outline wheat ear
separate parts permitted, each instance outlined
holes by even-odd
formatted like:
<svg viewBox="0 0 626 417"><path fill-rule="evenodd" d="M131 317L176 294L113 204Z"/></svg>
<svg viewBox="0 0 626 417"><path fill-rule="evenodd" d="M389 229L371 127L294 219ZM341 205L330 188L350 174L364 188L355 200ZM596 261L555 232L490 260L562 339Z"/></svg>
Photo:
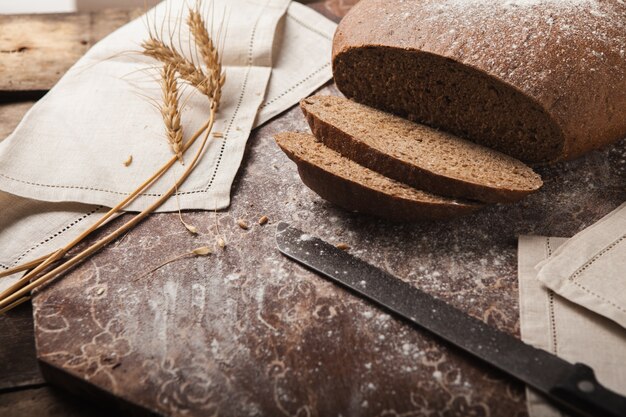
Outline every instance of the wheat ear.
<svg viewBox="0 0 626 417"><path fill-rule="evenodd" d="M191 173L204 151L215 119L215 110L212 108L205 128L206 132L193 159L181 176L177 180L174 185L163 194L151 205L135 216L120 227L60 265L33 280L31 283L23 282L24 276L19 281L24 285L17 288L10 288L0 295L0 311L5 312L23 302L22 298L26 298L29 292L45 283L79 263L117 238L127 231L131 229L170 198L176 190L187 178ZM47 263L45 261L38 268ZM58 255L61 251L54 253ZM175 162L176 158L171 158ZM186 147L190 146L189 142Z"/></svg>
<svg viewBox="0 0 626 417"><path fill-rule="evenodd" d="M213 126L221 94L221 88L226 78L222 75L217 83L210 82L202 70L184 58L181 54L158 39L151 36L144 44L144 53L166 64L172 64L183 79L195 87L212 101L209 119L183 146L181 141L182 154L190 147L202 133L206 133L192 161L183 174L170 189L149 207L122 226L67 261L39 276L49 266L56 261L60 260L67 252L137 197L140 193L151 185L158 179L179 159L175 156L171 159L133 192L105 214L93 225L68 244L47 256L16 267L2 274L12 273L34 266L36 267L8 288L0 293L0 314L16 306L29 299L28 293L32 290L47 282L83 260L126 232L163 204L187 178L197 163L205 148L208 138ZM221 74L221 65L217 56L210 69L213 74Z"/></svg>
<svg viewBox="0 0 626 417"><path fill-rule="evenodd" d="M9 287L0 293L0 308L4 307L8 304L4 301L30 282L29 281L37 276L41 273L49 266L60 259L79 243L95 230L102 225L116 213L120 211L128 204L136 199L138 195L151 185L176 163L177 159L174 155L169 161L165 163L162 167L123 200L105 214L94 224L65 246L46 256L15 267L3 272L1 276L9 275L34 267L34 268ZM204 131L212 128L213 121L209 120L184 144L183 153L197 140ZM16 297L11 299L15 301Z"/></svg>
<svg viewBox="0 0 626 417"><path fill-rule="evenodd" d="M197 89L203 94L213 100L213 87L203 70L195 65L184 57L177 51L160 40L152 37L142 43L143 53L144 54L158 60L164 64L172 64L182 79Z"/></svg>
<svg viewBox="0 0 626 417"><path fill-rule="evenodd" d="M208 79L212 89L213 93L212 99L217 107L221 97L221 90L225 80L225 76L222 72L220 57L217 49L211 37L208 32L205 22L200 13L198 7L194 10L190 10L187 21L191 33L193 34L195 42L209 73Z"/></svg>
<svg viewBox="0 0 626 417"><path fill-rule="evenodd" d="M163 102L161 106L161 112L165 125L168 141L172 150L180 162L184 165L182 150L183 150L183 129L181 123L181 119L179 105L179 95L177 83L175 66L170 63L163 65L161 82L163 98Z"/></svg>

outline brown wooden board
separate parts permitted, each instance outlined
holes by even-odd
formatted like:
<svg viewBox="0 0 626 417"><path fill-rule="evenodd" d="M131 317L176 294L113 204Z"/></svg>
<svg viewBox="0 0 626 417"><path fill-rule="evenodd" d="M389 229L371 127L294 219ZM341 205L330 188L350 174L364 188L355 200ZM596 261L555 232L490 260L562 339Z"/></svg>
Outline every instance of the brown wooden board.
<svg viewBox="0 0 626 417"><path fill-rule="evenodd" d="M108 10L103 12L49 15L0 15L0 93L31 90L40 91L49 90L68 69L96 42L118 27L135 17L139 12L135 10Z"/></svg>
<svg viewBox="0 0 626 417"><path fill-rule="evenodd" d="M35 354L35 349L33 329L32 310L30 303L26 303L6 314L0 315L0 333L1 337L0 350L0 390L36 384L40 384L44 382L39 369Z"/></svg>
<svg viewBox="0 0 626 417"><path fill-rule="evenodd" d="M306 121L296 108L254 132L234 189L231 207L223 213L187 212L184 219L198 228L200 236L191 236L173 213L156 215L38 295L34 300L36 332L40 360L46 367L47 378L86 395L111 395L163 415L185 416L225 415L371 416L386 415L481 416L526 416L522 386L436 341L433 337L393 318L281 256L274 246L275 223L282 219L331 242L346 242L355 254L504 331L519 335L516 239L521 234L570 236L614 209L626 198L626 141L573 162L540 169L546 186L538 193L517 204L491 207L464 219L411 225L398 225L343 211L321 200L300 182L295 166L277 147L271 135L284 130L307 130ZM216 242L216 221L229 246L206 258L184 258L145 276L141 276L162 262L195 247ZM249 231L237 227L237 219L250 221ZM261 227L255 221L265 214L271 223Z"/></svg>
<svg viewBox="0 0 626 417"><path fill-rule="evenodd" d="M3 31L0 40L0 75L4 75L0 82L6 86L0 89L0 140L6 138L16 127L24 115L41 95L51 88L63 72L68 68L93 44L113 30L138 15L142 10L111 10L95 13L52 15L34 15L0 16ZM35 356L31 309L29 302L12 313L0 316L0 332L3 342L0 346L0 356L4 365L0 367L0 390L15 389L44 383ZM44 396L47 401L57 401L56 407L46 407L52 410L65 410L65 406L58 396ZM324 2L307 2L312 6L332 18ZM40 408L34 407L33 415L49 415ZM14 411L20 416L23 410L16 406ZM3 405L7 408L11 403L4 400ZM7 415L9 410L3 409L2 415ZM56 73L51 75L51 68ZM13 397L18 394L9 394Z"/></svg>
<svg viewBox="0 0 626 417"><path fill-rule="evenodd" d="M0 416L5 417L101 417L110 416L112 415L101 408L75 398L68 398L65 392L53 388L45 387L39 387L4 393L0 397Z"/></svg>
<svg viewBox="0 0 626 417"><path fill-rule="evenodd" d="M516 239L519 234L571 235L600 218L624 200L626 185L626 142L570 163L540 170L547 184L540 193L515 205L490 208L471 217L450 222L400 226L341 211L324 202L300 183L294 166L278 149L270 136L278 131L308 129L298 110L292 110L253 133L233 194L233 205L224 213L188 212L184 216L202 232L192 238L174 215L156 215L38 295L35 300L36 332L41 363L48 380L83 397L100 399L105 405L134 406L134 411L152 411L166 415L339 415L525 416L523 387L439 343L430 336L396 320L278 255L272 239L277 221L283 219L334 242L347 242L355 254L511 334L519 334L516 271ZM5 32L6 20L1 20L0 49L18 52L0 55L0 91L48 90L58 78L45 73L40 83L20 70L46 62L44 50L57 56L51 68L68 68L77 58L75 41L91 42L115 27L107 25L115 19L94 19L103 24L101 33L81 18L71 17L64 50L55 54L57 44L42 45L42 55L21 56L15 40L23 37L19 31ZM0 415L52 415L66 406L46 389L0 394ZM143 278L136 279L156 265L194 247L215 241L216 219L229 247L207 258L187 258L171 264ZM326 15L343 15L355 0L324 0L309 4ZM30 26L44 31L58 26L54 17L36 16L44 23ZM26 106L0 109L0 129L10 130L1 115L26 110ZM247 232L235 225L238 218L247 218L253 226ZM17 77L9 89L3 77L8 70ZM262 227L254 223L262 215L270 216L270 223ZM25 409L29 394L39 406Z"/></svg>

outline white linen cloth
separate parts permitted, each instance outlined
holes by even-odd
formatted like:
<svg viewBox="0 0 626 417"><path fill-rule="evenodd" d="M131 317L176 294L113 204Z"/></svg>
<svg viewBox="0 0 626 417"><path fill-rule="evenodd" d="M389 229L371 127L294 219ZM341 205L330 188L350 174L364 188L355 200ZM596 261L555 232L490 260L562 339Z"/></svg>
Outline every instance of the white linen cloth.
<svg viewBox="0 0 626 417"><path fill-rule="evenodd" d="M612 320L626 329L626 202L618 208L593 225L582 231L558 248L550 258L537 266L539 270L537 279L561 296L584 306L588 309Z"/></svg>
<svg viewBox="0 0 626 417"><path fill-rule="evenodd" d="M593 368L600 383L614 391L626 396L626 328L619 313L626 307L626 263L626 243L623 238L626 231L626 203L601 220L570 239L549 237L529 236L520 237L518 250L521 335L524 341L572 362L583 362ZM530 417L555 417L563 415L528 388L527 403Z"/></svg>
<svg viewBox="0 0 626 417"><path fill-rule="evenodd" d="M137 54L114 56L120 52L133 49L146 37L145 27L140 19L123 27L93 47L44 98L29 111L14 133L0 143L0 219L0 271L56 250L95 223L106 206L114 205L171 157L159 113L151 107L137 86L145 87L158 98L158 81L135 70L157 64ZM222 0L215 2L214 14L219 17L218 5L228 4L229 15L224 60L227 79L218 121L214 131L224 132L224 138L210 138L211 143L199 166L180 190L180 204L183 209L220 209L228 207L232 182L239 167L250 129L261 124L293 105L332 78L330 65L331 43L336 24L302 4L280 0ZM195 96L188 100L184 117L187 138L206 119L207 101ZM138 211L155 199L155 195L172 185L174 175L166 174L161 182L128 208ZM163 15L184 2L174 1L156 8L157 16ZM17 277L0 279L0 290L11 284ZM174 198L159 211L177 210ZM133 162L128 168L122 164L132 154ZM153 11L149 11L150 20L159 22Z"/></svg>
<svg viewBox="0 0 626 417"><path fill-rule="evenodd" d="M188 45L189 34L185 24L187 1L170 0L114 32L90 49L68 72L51 91L30 110L12 135L0 144L0 190L24 197L54 202L79 202L112 207L171 157L161 116L153 106L161 100L158 62L141 54L139 46L148 36L148 26L163 27L165 31L181 28L181 45ZM213 0L206 21L219 22L225 14L226 27L222 54L226 81L214 130L224 136L211 138L202 160L179 191L180 206L184 209L223 209L229 205L231 186L241 161L247 139L256 120L257 125L290 106L330 79L331 38L336 25L303 5L285 0ZM204 123L208 116L208 99L186 87L185 106L182 115L186 139ZM141 210L173 184L174 174L167 174L163 179L140 196L128 209ZM174 198L159 208L159 212L178 209ZM131 154L134 160L127 168L123 163ZM274 39L278 28L282 39ZM188 153L190 159L194 151L193 146ZM179 164L174 172L183 172ZM272 69L272 56L277 66ZM273 71L272 81L266 86Z"/></svg>

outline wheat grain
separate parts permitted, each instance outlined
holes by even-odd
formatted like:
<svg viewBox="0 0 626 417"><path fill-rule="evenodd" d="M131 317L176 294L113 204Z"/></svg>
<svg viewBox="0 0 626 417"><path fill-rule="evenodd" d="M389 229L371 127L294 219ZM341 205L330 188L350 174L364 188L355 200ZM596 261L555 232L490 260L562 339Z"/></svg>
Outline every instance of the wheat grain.
<svg viewBox="0 0 626 417"><path fill-rule="evenodd" d="M349 250L350 248L351 247L347 244L343 242L341 242L335 245L336 247L337 248L341 250Z"/></svg>
<svg viewBox="0 0 626 417"><path fill-rule="evenodd" d="M210 248L206 246L202 246L194 249L189 252L181 254L169 259L154 267L140 276L134 279L134 281L145 277L160 269L165 266L178 261L185 258L192 257L203 257L212 254L212 252Z"/></svg>
<svg viewBox="0 0 626 417"><path fill-rule="evenodd" d="M201 246L203 247L199 247L193 250L192 251L193 254L199 256L204 256L208 255L212 253L212 251L209 247L205 246Z"/></svg>
<svg viewBox="0 0 626 417"><path fill-rule="evenodd" d="M212 82L199 67L185 58L176 50L151 34L142 45L144 54L152 57L167 65L173 65L181 78L207 96L212 102L208 121L183 146L181 140L181 153L185 152L204 131L206 133L188 167L171 188L164 193L152 204L123 225L60 265L45 270L57 261L61 260L68 251L80 242L111 217L132 201L144 190L171 168L178 158L173 157L135 190L105 214L93 225L65 246L49 255L14 268L1 274L0 277L30 268L35 267L9 287L0 293L0 314L9 310L30 299L29 292L63 273L114 240L125 234L166 201L188 177L198 162L206 147L209 135L212 129L221 97L221 88L225 81L218 55L214 55L216 60L208 70L217 82ZM204 247L192 251L192 255L203 256L207 252ZM226 242L220 237L217 242L220 247L225 248ZM170 126L177 126L174 121ZM128 163L133 162L130 157Z"/></svg>
<svg viewBox="0 0 626 417"><path fill-rule="evenodd" d="M215 111L212 107L208 121L195 136L194 140L204 131L206 132L191 162L173 186L164 193L148 207L118 228L68 260L64 263L37 277L33 281L29 282L34 272L38 273L67 252L67 248L63 248L53 254L45 261L0 294L0 314L22 303L30 291L44 284L82 261L135 226L169 199L181 184L188 178L204 151L215 120ZM169 168L176 161L175 157L164 167ZM151 182L161 171L160 169L149 181ZM190 141L185 147L189 146L194 142ZM77 240L84 238L82 234ZM126 204L126 200L119 204ZM118 205L114 209L119 210Z"/></svg>
<svg viewBox="0 0 626 417"><path fill-rule="evenodd" d="M221 89L225 81L225 77L222 71L220 57L217 49L206 27L206 25L198 7L194 10L190 10L188 16L187 23L193 36L207 69L209 73L209 83L213 92L213 99L215 103L219 103L221 96Z"/></svg>
<svg viewBox="0 0 626 417"><path fill-rule="evenodd" d="M199 90L199 91L214 101L214 97L212 87L208 81L207 77L202 70L184 57L180 53L157 38L151 37L142 43L143 53L158 60L164 64L170 64L174 66L182 79Z"/></svg>
<svg viewBox="0 0 626 417"><path fill-rule="evenodd" d="M167 137L169 143L172 150L180 162L184 165L182 150L183 150L183 129L181 123L181 119L179 105L179 95L176 77L176 71L173 64L169 63L164 65L161 76L161 82L163 101L161 108L161 112L165 125Z"/></svg>

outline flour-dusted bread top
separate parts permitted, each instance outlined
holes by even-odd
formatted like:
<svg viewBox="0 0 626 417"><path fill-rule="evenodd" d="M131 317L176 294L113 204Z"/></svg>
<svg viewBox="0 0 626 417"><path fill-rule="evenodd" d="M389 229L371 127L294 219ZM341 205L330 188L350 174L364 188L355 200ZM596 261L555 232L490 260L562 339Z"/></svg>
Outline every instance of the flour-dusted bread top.
<svg viewBox="0 0 626 417"><path fill-rule="evenodd" d="M332 150L316 140L314 136L305 133L285 132L275 136L277 144L297 165L301 179L307 186L323 198L347 210L360 212L396 221L407 222L450 218L469 213L481 207L481 205L469 201L434 195L393 180L362 166Z"/></svg>
<svg viewBox="0 0 626 417"><path fill-rule="evenodd" d="M544 162L575 157L626 136L626 0L361 0L340 23L335 36L333 50L333 69L337 85L344 94L358 101L445 129L528 161Z"/></svg>
<svg viewBox="0 0 626 417"><path fill-rule="evenodd" d="M499 152L436 129L404 119L342 97L316 95L302 100L300 105L316 138L332 149L358 163L393 179L436 194L495 203L516 201L542 187L542 179L532 169L516 159Z"/></svg>

